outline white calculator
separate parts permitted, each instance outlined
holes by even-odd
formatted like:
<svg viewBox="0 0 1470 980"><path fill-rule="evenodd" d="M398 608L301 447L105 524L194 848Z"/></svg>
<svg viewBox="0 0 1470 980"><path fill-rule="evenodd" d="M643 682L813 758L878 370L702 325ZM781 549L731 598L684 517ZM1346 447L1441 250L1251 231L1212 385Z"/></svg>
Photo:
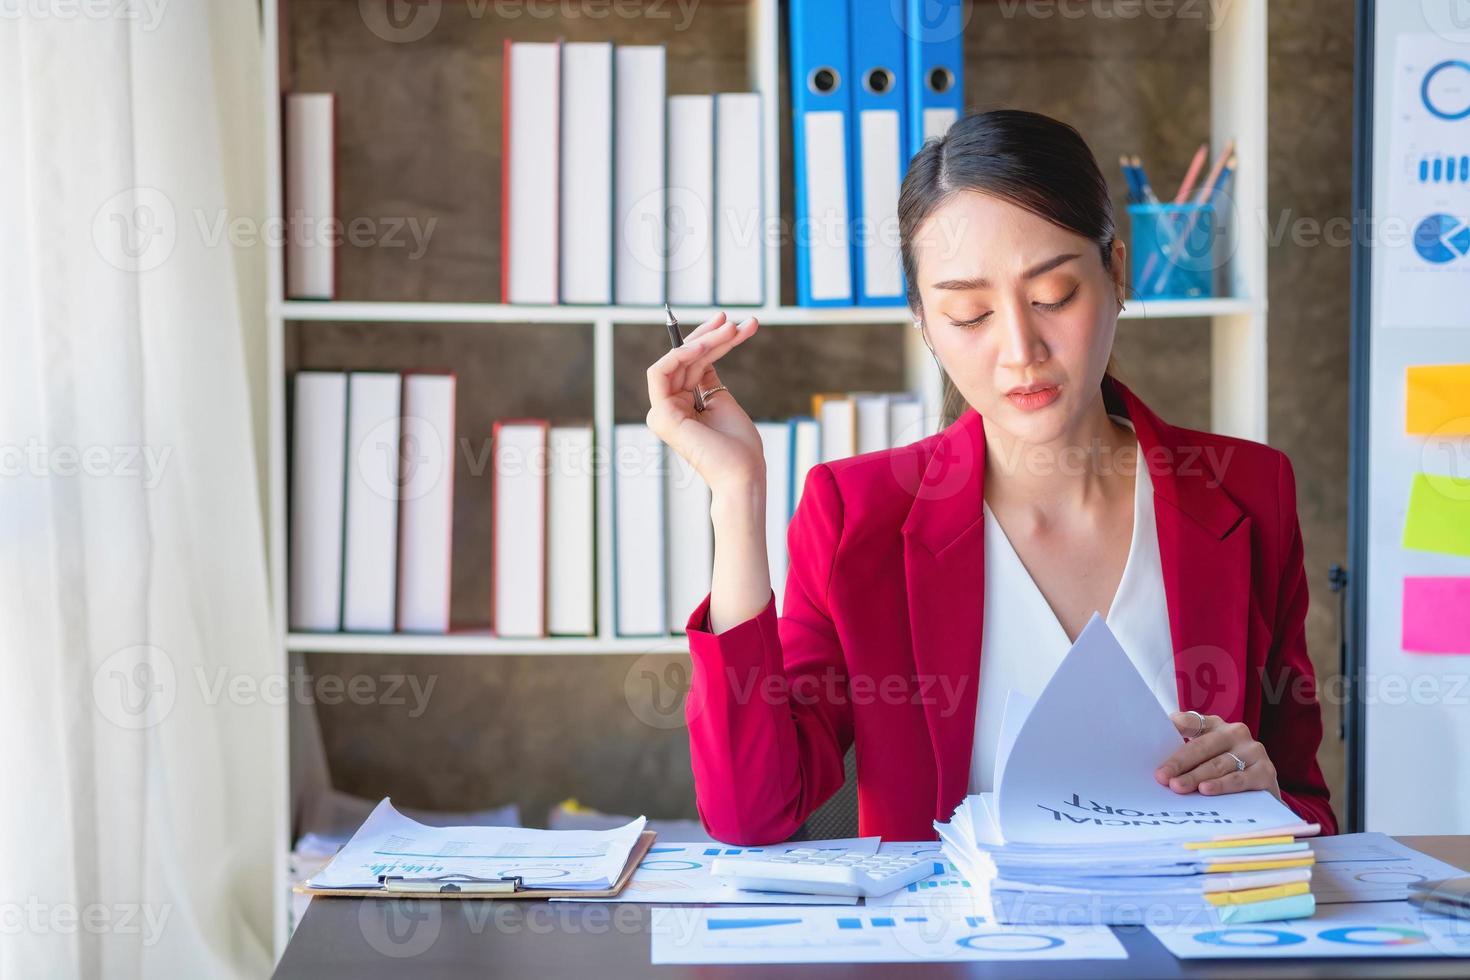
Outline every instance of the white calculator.
<svg viewBox="0 0 1470 980"><path fill-rule="evenodd" d="M741 889L833 895L874 897L884 895L935 873L936 863L932 856L890 855L798 848L773 856L724 856L714 858L710 872L718 879Z"/></svg>

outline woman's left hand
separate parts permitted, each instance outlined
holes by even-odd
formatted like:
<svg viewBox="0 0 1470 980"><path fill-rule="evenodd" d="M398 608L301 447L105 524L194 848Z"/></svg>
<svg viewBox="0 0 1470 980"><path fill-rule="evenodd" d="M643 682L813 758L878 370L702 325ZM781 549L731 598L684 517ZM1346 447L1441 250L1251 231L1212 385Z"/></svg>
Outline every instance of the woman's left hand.
<svg viewBox="0 0 1470 980"><path fill-rule="evenodd" d="M1280 801L1281 797L1276 770L1263 746L1243 723L1227 723L1218 715L1203 715L1193 712L1177 712L1170 716L1179 732L1189 740L1168 758L1155 772L1156 779L1177 793L1184 794L1197 790L1204 795L1219 795L1254 790L1267 790Z"/></svg>

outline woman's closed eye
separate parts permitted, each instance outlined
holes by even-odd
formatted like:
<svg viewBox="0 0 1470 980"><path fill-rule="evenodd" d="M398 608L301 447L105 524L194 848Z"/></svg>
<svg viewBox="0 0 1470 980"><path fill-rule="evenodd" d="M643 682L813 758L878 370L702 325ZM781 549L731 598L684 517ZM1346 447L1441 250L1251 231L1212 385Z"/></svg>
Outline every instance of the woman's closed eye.
<svg viewBox="0 0 1470 980"><path fill-rule="evenodd" d="M1076 283L1065 296L1053 302L1037 300L1032 303L1035 308L1047 312L1056 312L1068 305L1076 296L1081 285ZM950 319L952 326L963 329L973 328L981 324L990 317L993 311L986 311L968 319Z"/></svg>
<svg viewBox="0 0 1470 980"><path fill-rule="evenodd" d="M1054 302L1043 302L1037 301L1032 304L1038 308L1048 312L1054 312L1060 310L1069 303L1077 294L1080 284L1074 284L1071 290L1064 296L1060 299Z"/></svg>

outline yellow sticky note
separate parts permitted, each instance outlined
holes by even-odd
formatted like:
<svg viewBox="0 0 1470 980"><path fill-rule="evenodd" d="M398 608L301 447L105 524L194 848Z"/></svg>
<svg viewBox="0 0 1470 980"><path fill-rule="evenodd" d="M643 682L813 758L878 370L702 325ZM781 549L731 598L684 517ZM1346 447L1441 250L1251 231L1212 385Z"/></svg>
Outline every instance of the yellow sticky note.
<svg viewBox="0 0 1470 980"><path fill-rule="evenodd" d="M1470 557L1470 480L1436 474L1416 473L1412 484L1402 543L1405 548Z"/></svg>
<svg viewBox="0 0 1470 980"><path fill-rule="evenodd" d="M1444 364L1423 366L1411 366L1406 369L1406 434L1453 436L1470 435L1470 364Z"/></svg>
<svg viewBox="0 0 1470 980"><path fill-rule="evenodd" d="M1242 872L1249 871L1270 870L1312 866L1315 862L1314 854L1302 858L1282 859L1273 860L1218 862L1209 864L1204 867L1205 873Z"/></svg>
<svg viewBox="0 0 1470 980"><path fill-rule="evenodd" d="M1254 902L1281 898L1310 893L1310 882L1294 883L1228 892L1207 893L1205 897L1210 904L1218 906L1248 904Z"/></svg>
<svg viewBox="0 0 1470 980"><path fill-rule="evenodd" d="M1194 842L1185 842L1183 846L1187 849L1223 849L1294 843L1295 837L1290 835L1268 837Z"/></svg>

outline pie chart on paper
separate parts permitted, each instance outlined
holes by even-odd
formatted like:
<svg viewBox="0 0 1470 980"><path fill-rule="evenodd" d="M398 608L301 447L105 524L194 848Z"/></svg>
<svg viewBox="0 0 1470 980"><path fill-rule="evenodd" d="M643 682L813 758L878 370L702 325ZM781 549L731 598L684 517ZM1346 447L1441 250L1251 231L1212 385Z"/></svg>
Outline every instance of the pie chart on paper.
<svg viewBox="0 0 1470 980"><path fill-rule="evenodd" d="M1447 263L1470 253L1470 227L1463 221L1448 214L1438 213L1430 215L1419 222L1413 233L1414 248L1421 258L1433 264Z"/></svg>

